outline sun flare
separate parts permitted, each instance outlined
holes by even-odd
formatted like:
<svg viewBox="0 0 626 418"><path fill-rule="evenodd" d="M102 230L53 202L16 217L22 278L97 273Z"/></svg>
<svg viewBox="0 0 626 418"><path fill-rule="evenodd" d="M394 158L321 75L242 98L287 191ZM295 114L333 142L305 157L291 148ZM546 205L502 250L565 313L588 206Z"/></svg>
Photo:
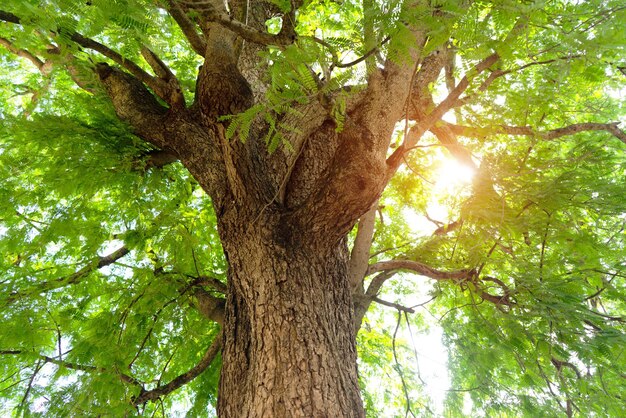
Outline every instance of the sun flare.
<svg viewBox="0 0 626 418"><path fill-rule="evenodd" d="M445 159L435 173L435 178L434 195L444 195L453 196L461 190L465 186L470 185L475 174L475 169L454 159Z"/></svg>
<svg viewBox="0 0 626 418"><path fill-rule="evenodd" d="M432 234L438 226L432 220L445 223L454 221L458 214L454 215L453 201L461 194L467 193L468 188L471 184L476 173L474 168L462 163L455 159L445 157L434 171L432 176L433 183L429 200L427 205L426 214L419 214L413 211L409 210L405 212L405 216L414 232L421 234Z"/></svg>

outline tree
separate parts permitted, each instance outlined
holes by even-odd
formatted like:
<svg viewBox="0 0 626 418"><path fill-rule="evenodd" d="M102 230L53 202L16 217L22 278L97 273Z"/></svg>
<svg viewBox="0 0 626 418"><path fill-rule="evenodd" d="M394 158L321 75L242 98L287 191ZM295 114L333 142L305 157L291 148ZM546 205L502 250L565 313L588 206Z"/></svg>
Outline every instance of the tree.
<svg viewBox="0 0 626 418"><path fill-rule="evenodd" d="M428 311L438 319L448 351L452 386L445 400L445 413L530 416L619 416L626 404L624 225L626 210L623 188L626 134L620 129L626 71L626 8L621 1L356 1L124 0L9 1L0 12L2 88L0 245L2 249L0 360L3 407L16 415L164 415L185 410L190 417L217 414L224 417L303 416L376 416L381 398L404 414L432 414L399 326L423 330ZM472 181L445 195L432 184L451 174L438 168L447 154L474 173ZM429 301L409 308L401 302L417 292L412 272L430 287ZM399 393L371 390L367 383L382 376L401 389ZM411 229L411 219L428 219L434 226ZM395 329L384 317L398 313ZM437 198L446 210L432 213Z"/></svg>

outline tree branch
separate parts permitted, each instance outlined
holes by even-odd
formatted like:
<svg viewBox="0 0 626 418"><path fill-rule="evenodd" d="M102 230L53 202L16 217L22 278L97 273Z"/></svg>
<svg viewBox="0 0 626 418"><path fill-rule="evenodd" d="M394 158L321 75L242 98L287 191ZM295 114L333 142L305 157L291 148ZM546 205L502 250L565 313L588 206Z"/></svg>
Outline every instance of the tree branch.
<svg viewBox="0 0 626 418"><path fill-rule="evenodd" d="M138 78L105 63L98 63L95 69L119 117L132 125L136 134L162 149L167 147L169 138L164 135L163 118L168 110L160 104L154 96Z"/></svg>
<svg viewBox="0 0 626 418"><path fill-rule="evenodd" d="M426 131L430 130L444 115L448 111L453 108L461 94L468 88L472 80L498 61L500 57L498 53L493 53L474 66L459 82L457 86L451 91L445 99L434 108L430 113L420 120L411 130L411 134L405 136L403 143L399 146L387 160L390 167L390 171L394 172L399 167L403 160L402 157L407 151L413 147Z"/></svg>
<svg viewBox="0 0 626 418"><path fill-rule="evenodd" d="M385 271L400 270L409 270L424 276L437 280L459 280L471 278L472 270L462 270L447 272L434 269L431 267L415 261L407 260L392 260L388 261L383 261L370 265L367 272L367 275Z"/></svg>
<svg viewBox="0 0 626 418"><path fill-rule="evenodd" d="M207 45L205 39L197 31L194 23L189 19L185 13L176 2L175 0L168 0L169 7L168 12L177 23L193 49L197 54L204 57Z"/></svg>
<svg viewBox="0 0 626 418"><path fill-rule="evenodd" d="M46 67L44 62L36 56L30 52L24 49L20 49L14 46L12 42L5 38L0 37L0 45L4 46L8 50L12 53L28 60L38 68L42 74L47 75L50 73L50 66Z"/></svg>
<svg viewBox="0 0 626 418"><path fill-rule="evenodd" d="M142 46L141 53L145 60L150 66L159 79L154 82L159 85L161 92L157 91L160 97L170 104L172 107L180 109L185 107L185 101L180 84L177 78L170 69L155 53L145 46Z"/></svg>
<svg viewBox="0 0 626 418"><path fill-rule="evenodd" d="M374 232L378 204L374 204L370 210L361 217L358 223L358 229L353 247L350 256L348 271L348 279L353 292L364 293L363 280L367 271L372 240Z"/></svg>
<svg viewBox="0 0 626 418"><path fill-rule="evenodd" d="M67 34L70 40L85 48L98 52L128 70L135 78L149 87L162 99L168 103L173 104L179 102L181 93L177 90L175 85L170 82L152 76L134 62L122 56L121 54L102 44L77 32L71 32ZM20 18L12 13L0 11L0 19L10 23L21 24ZM159 60L161 68L165 67L163 63ZM62 28L59 33L65 32Z"/></svg>
<svg viewBox="0 0 626 418"><path fill-rule="evenodd" d="M192 368L188 371L178 376L168 383L164 385L159 386L154 389L147 391L142 391L137 397L132 400L133 405L136 406L144 404L149 401L153 401L174 391L193 380L208 368L221 349L222 339L222 331L220 331L200 361Z"/></svg>
<svg viewBox="0 0 626 418"><path fill-rule="evenodd" d="M136 160L133 161L133 168L140 171L146 171L152 168L160 168L175 162L178 161L178 157L172 153L167 151L161 150L153 150L139 156Z"/></svg>
<svg viewBox="0 0 626 418"><path fill-rule="evenodd" d="M211 288L215 291L223 294L227 294L227 285L223 283L214 277L204 276L195 277L191 276L187 276L195 279L194 285L199 286L206 286Z"/></svg>
<svg viewBox="0 0 626 418"><path fill-rule="evenodd" d="M381 272L375 276L370 283L367 290L364 294L353 294L354 306L354 332L357 333L361 326L364 317L369 308L369 307L373 300L378 294L384 282L396 274L395 270Z"/></svg>
<svg viewBox="0 0 626 418"><path fill-rule="evenodd" d="M387 272L401 270L407 270L412 271L420 275L439 281L450 280L460 285L465 288L464 283L469 282L473 283L477 288L477 292L481 298L499 306L501 305L510 306L514 304L510 299L510 290L503 282L498 279L491 277L483 279L489 281L499 284L503 291L503 295L493 295L481 289L480 280L474 270L463 270L448 272L440 271L421 263L409 260L393 260L374 263L368 270L368 275L378 272ZM368 288L367 296L371 298L375 297L375 293L370 294L370 289ZM388 277L384 276L380 278L383 283Z"/></svg>
<svg viewBox="0 0 626 418"><path fill-rule="evenodd" d="M605 131L610 133L617 138L626 144L626 133L619 129L620 122L600 123L579 123L560 128L544 131L540 131L528 126L509 126L505 125L486 127L475 127L455 125L450 123L443 123L448 127L457 135L469 137L480 138L490 135L502 134L524 136L533 136L547 140L553 140L565 136L587 131Z"/></svg>
<svg viewBox="0 0 626 418"><path fill-rule="evenodd" d="M36 354L38 358L45 363L49 363L69 369L91 373L96 372L107 373L111 373L119 376L121 380L127 383L141 387L143 386L141 382L131 376L115 371L108 370L104 368L74 363L62 360L39 354ZM22 350L0 350L0 355L31 355L34 353Z"/></svg>
<svg viewBox="0 0 626 418"><path fill-rule="evenodd" d="M413 313L416 311L412 308L406 307L402 305L395 303L386 301L381 299L377 297L375 297L371 299L373 300L373 301L385 306L391 307L399 311L405 312L408 313Z"/></svg>
<svg viewBox="0 0 626 418"><path fill-rule="evenodd" d="M295 39L295 35L287 34L282 31L277 35L275 35L257 30L233 18L227 13L223 11L217 10L211 2L207 1L180 1L180 3L191 9L196 10L202 14L206 21L216 23L230 30L244 39L250 42L264 45L285 46L291 44Z"/></svg>
<svg viewBox="0 0 626 418"><path fill-rule="evenodd" d="M194 293L197 300L197 309L204 317L221 325L224 323L225 305L225 299L211 295L209 292L201 288L197 288Z"/></svg>
<svg viewBox="0 0 626 418"><path fill-rule="evenodd" d="M120 54L106 46L96 41L86 37L74 31L70 36L71 40L84 47L95 51L107 57L130 72L136 79L150 88L162 99L172 105L180 103L180 88L177 88L161 78L155 78L144 70L134 62L124 57ZM150 65L161 69L154 71L158 74L163 72L163 67L167 68L158 58L154 60L155 54L151 53L151 58L145 58ZM167 80L176 80L172 73L172 78ZM157 60L161 65L156 64Z"/></svg>
<svg viewBox="0 0 626 418"><path fill-rule="evenodd" d="M125 245L107 255L92 259L86 266L72 274L54 280L42 282L24 291L13 292L5 301L7 307L22 297L29 295L37 294L54 290L70 285L79 283L92 272L109 265L115 262L130 252L130 251Z"/></svg>
<svg viewBox="0 0 626 418"><path fill-rule="evenodd" d="M0 20L10 23L19 24L21 24L20 19L20 18L12 13L1 10L0 11Z"/></svg>

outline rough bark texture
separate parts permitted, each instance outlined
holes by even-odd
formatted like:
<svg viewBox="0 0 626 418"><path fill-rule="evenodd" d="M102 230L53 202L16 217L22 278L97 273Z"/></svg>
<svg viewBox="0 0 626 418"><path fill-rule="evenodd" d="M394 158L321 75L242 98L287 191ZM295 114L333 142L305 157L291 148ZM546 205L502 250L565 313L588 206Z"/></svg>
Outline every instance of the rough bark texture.
<svg viewBox="0 0 626 418"><path fill-rule="evenodd" d="M188 107L180 106L180 101L170 101L166 108L152 95L151 86L130 73L103 64L95 68L120 118L128 122L139 136L181 161L212 199L218 221L219 234L230 266L225 317L221 318L214 302L205 297L205 315L223 324L223 365L217 413L223 417L361 417L365 415L358 386L352 293L362 279L368 254L362 253L359 269L354 269L351 283L346 236L357 220L376 202L395 167L385 159L395 123L405 115L405 98L411 89L406 82L414 72L417 52L405 66L390 62L383 69L372 67L367 89L350 99L343 129L340 133L323 103L314 101L300 109L303 117L288 123L299 127L299 134L290 139L296 151L280 150L270 155L263 140L267 128L263 121L253 124L247 143L225 139L226 124L218 116L240 112L259 100L267 88L258 67L259 47L242 42L240 37L264 28L264 20L275 11L265 3L248 3L249 26L241 30L241 23L223 22L233 33L211 20L211 16L226 16L222 2L210 1L210 9L201 10L200 37L177 8L176 15L197 53L205 47L205 61L198 73L195 102ZM245 13L244 3L237 3L232 15ZM289 39L288 27L280 40ZM159 80L143 77L158 86ZM416 31L416 46L422 39ZM163 78L172 74L161 70Z"/></svg>
<svg viewBox="0 0 626 418"><path fill-rule="evenodd" d="M267 212L255 223L248 223L246 219L233 218L221 231L230 266L230 282L226 316L222 374L218 412L223 417L364 417L358 386L355 347L352 331L352 310L350 290L347 279L347 249L344 241L328 242L315 239L308 230L286 231L280 213Z"/></svg>

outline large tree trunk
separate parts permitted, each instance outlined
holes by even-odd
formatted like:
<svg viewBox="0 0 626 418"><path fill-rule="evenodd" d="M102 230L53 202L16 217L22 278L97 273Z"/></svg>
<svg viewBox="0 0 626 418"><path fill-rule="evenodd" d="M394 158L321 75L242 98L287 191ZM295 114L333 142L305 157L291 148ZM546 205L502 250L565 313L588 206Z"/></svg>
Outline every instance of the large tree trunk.
<svg viewBox="0 0 626 418"><path fill-rule="evenodd" d="M347 277L348 254L345 240L323 240L303 228L294 228L286 217L267 208L256 221L235 216L222 218L221 233L230 268L229 292L224 330L223 363L219 395L218 415L222 417L363 417L364 413L358 386L351 295Z"/></svg>
<svg viewBox="0 0 626 418"><path fill-rule="evenodd" d="M178 157L211 198L218 221L220 237L229 265L229 284L223 330L223 360L217 413L223 418L262 417L364 417L357 376L352 290L362 288L348 279L348 254L345 237L358 218L378 199L399 161L387 161L387 152L396 121L406 115L407 80L411 79L415 66L389 63L368 75L368 87L347 100L343 126L338 130L325 100L313 100L297 112L302 116L277 115L286 126L298 126L298 133L288 134L295 151L279 150L270 155L264 141L268 128L262 118L254 123L246 142L226 138L226 124L218 116L239 113L262 98L266 80L257 71L258 48L243 46L244 56L238 55L237 37L208 20L202 30L206 33L206 59L198 74L195 101L190 107L163 107L147 88L131 74L103 65L96 70L120 118L131 124L137 134L154 145ZM256 26L263 28L268 14L262 10ZM224 9L223 2L212 0L213 7ZM416 46L422 43L416 35Z"/></svg>

